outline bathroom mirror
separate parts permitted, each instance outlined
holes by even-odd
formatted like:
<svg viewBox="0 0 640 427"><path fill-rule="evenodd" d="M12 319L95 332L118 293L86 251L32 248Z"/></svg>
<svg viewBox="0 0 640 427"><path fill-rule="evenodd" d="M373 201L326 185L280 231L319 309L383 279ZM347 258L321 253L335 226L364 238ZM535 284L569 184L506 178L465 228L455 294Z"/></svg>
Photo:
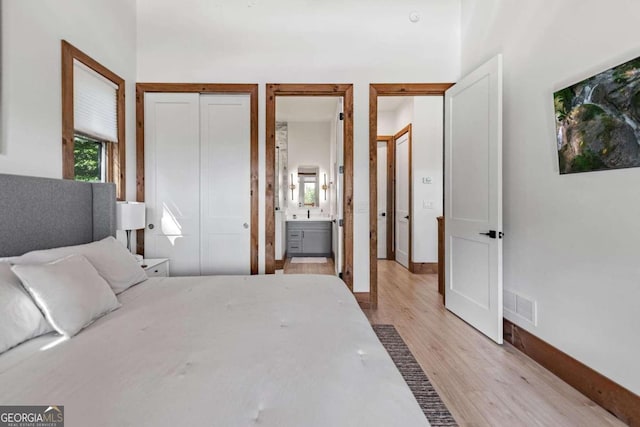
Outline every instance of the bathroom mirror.
<svg viewBox="0 0 640 427"><path fill-rule="evenodd" d="M298 169L299 206L304 207L315 207L319 206L319 183L318 176L319 168L316 166L300 166Z"/></svg>

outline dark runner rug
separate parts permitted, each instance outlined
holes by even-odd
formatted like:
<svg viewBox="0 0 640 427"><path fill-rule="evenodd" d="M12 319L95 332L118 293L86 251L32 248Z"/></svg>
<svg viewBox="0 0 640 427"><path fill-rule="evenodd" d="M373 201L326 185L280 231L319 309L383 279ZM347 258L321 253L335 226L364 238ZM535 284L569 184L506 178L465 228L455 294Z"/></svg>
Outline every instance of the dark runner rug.
<svg viewBox="0 0 640 427"><path fill-rule="evenodd" d="M389 354L402 375L423 411L430 424L434 427L445 426L457 426L456 422L446 406L430 382L428 378L416 360L408 347L393 325L383 325L372 325L375 332L381 342Z"/></svg>

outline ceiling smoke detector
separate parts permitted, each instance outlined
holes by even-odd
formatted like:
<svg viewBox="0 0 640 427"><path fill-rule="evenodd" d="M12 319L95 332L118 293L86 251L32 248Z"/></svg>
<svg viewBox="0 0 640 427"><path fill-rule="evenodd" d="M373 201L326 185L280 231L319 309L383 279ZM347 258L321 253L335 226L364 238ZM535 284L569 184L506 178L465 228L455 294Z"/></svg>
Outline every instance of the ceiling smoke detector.
<svg viewBox="0 0 640 427"><path fill-rule="evenodd" d="M409 20L413 23L415 23L419 22L421 17L419 12L415 11L412 11L409 16Z"/></svg>

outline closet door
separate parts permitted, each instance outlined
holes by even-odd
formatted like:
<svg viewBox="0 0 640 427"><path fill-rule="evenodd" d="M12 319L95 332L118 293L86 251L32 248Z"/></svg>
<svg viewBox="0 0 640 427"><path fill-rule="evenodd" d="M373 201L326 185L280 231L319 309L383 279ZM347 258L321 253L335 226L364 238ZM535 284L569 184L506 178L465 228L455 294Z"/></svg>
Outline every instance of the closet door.
<svg viewBox="0 0 640 427"><path fill-rule="evenodd" d="M218 95L200 95L200 130L201 208L201 242L200 257L201 271L202 275L225 274L250 274L251 214L250 208L251 186L250 151L250 95Z"/></svg>
<svg viewBox="0 0 640 427"><path fill-rule="evenodd" d="M145 98L145 199L147 210L147 227L145 231L145 257L150 258L169 258L171 263L171 275L200 275L200 181L199 164L200 148L199 125L199 93L146 93Z"/></svg>

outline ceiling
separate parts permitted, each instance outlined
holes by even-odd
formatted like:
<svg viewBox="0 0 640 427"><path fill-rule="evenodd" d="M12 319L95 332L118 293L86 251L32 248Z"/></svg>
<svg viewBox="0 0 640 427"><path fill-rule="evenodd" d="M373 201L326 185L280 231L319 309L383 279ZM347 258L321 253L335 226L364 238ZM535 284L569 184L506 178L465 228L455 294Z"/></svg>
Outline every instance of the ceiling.
<svg viewBox="0 0 640 427"><path fill-rule="evenodd" d="M287 122L327 122L333 120L337 110L337 105L341 97L317 97L289 96L280 96L276 98L276 120Z"/></svg>

